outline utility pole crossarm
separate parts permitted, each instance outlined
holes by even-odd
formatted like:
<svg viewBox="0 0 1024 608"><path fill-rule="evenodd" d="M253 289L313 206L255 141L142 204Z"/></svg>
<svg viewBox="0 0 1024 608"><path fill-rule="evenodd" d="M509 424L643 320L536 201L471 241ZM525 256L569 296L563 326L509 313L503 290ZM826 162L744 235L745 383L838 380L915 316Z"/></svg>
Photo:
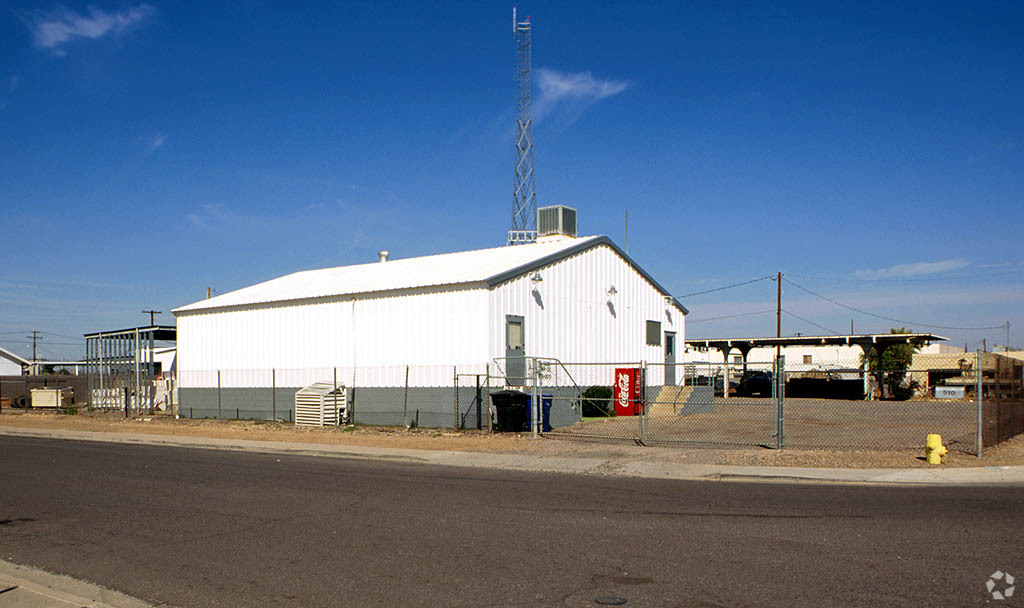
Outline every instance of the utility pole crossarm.
<svg viewBox="0 0 1024 608"><path fill-rule="evenodd" d="M150 326L154 326L155 324L154 316L157 314L162 314L162 311L152 310L143 310L142 313L150 315Z"/></svg>
<svg viewBox="0 0 1024 608"><path fill-rule="evenodd" d="M41 331L32 330L32 336L27 336L25 337L32 340L32 361L34 367L37 362L37 342L42 340L44 338L40 335ZM38 369L34 370L34 371L38 372Z"/></svg>

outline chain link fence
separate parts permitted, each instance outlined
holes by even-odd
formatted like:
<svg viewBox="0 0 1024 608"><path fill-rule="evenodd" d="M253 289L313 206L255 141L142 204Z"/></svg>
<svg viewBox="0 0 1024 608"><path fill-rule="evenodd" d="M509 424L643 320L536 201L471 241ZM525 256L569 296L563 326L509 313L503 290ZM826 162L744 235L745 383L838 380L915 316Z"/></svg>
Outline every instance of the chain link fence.
<svg viewBox="0 0 1024 608"><path fill-rule="evenodd" d="M939 433L950 449L973 453L1024 432L1024 389L1020 361L992 353L915 354L901 363L883 360L852 360L813 365L807 360L734 363L565 362L547 358L497 359L486 365L416 366L185 371L181 375L176 411L181 417L294 421L294 392L315 382L333 383L347 392L348 422L372 425L492 430L498 418L490 394L508 388L528 394L526 421L517 421L517 431L531 430L534 417L539 418L539 431L555 436L636 441L642 443L862 449L921 448L928 433Z"/></svg>
<svg viewBox="0 0 1024 608"><path fill-rule="evenodd" d="M486 391L488 384L488 366L474 365L452 366L420 365L224 370L185 370L180 374L175 413L187 418L271 420L293 422L296 391L315 383L326 383L345 391L347 405L346 422L370 425L441 428L487 428ZM480 380L480 398L477 397L476 377Z"/></svg>
<svg viewBox="0 0 1024 608"><path fill-rule="evenodd" d="M950 449L974 454L1024 431L1024 391L1020 361L992 353L910 354L903 360L860 359L813 365L809 361L787 362L784 356L773 362L724 363L634 364L643 389L637 407L625 414L610 407L602 418L584 416L576 423L553 429L550 435L632 440L644 443L664 443L858 449L888 449L921 448L930 432L940 434ZM579 372L589 386L613 387L620 366L566 364L565 368Z"/></svg>

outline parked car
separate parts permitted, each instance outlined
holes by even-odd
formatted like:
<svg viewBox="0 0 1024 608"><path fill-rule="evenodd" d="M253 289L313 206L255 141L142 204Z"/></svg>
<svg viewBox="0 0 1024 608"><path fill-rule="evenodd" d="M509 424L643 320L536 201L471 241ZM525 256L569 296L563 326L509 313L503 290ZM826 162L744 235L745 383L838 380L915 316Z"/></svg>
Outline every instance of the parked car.
<svg viewBox="0 0 1024 608"><path fill-rule="evenodd" d="M719 376L714 379L714 392L715 396L724 396L724 377ZM739 388L739 383L734 380L730 380L729 385L729 395L736 395Z"/></svg>
<svg viewBox="0 0 1024 608"><path fill-rule="evenodd" d="M773 376L771 372L763 371L747 371L742 375L736 392L738 396L750 397L753 396L770 397L772 393Z"/></svg>

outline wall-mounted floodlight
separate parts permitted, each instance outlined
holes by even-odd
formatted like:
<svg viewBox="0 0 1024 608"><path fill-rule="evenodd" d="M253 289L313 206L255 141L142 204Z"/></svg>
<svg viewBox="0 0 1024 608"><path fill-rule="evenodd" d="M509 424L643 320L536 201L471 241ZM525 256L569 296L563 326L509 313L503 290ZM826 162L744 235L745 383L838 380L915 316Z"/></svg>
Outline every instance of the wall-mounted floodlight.
<svg viewBox="0 0 1024 608"><path fill-rule="evenodd" d="M535 284L540 284L543 280L543 279L539 272L537 272L532 276L530 280Z"/></svg>
<svg viewBox="0 0 1024 608"><path fill-rule="evenodd" d="M618 293L616 288L613 284L607 291L607 295L610 297L614 296Z"/></svg>

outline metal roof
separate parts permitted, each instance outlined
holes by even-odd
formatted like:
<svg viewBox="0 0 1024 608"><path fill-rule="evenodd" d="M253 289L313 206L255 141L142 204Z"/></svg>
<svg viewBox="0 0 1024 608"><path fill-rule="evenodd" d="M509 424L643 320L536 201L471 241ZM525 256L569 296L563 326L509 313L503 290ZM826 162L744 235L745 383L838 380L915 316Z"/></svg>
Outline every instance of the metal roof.
<svg viewBox="0 0 1024 608"><path fill-rule="evenodd" d="M0 356L7 358L13 362L18 363L22 365L30 365L32 362L18 355L17 354L2 347L0 347Z"/></svg>
<svg viewBox="0 0 1024 608"><path fill-rule="evenodd" d="M143 334L153 332L153 339L159 341L176 341L176 326L166 325L150 325L116 330L102 331L84 334L84 338L100 338L125 337L134 336L136 332Z"/></svg>
<svg viewBox="0 0 1024 608"><path fill-rule="evenodd" d="M174 309L174 314L268 303L456 285L477 285L481 287L492 287L511 280L531 271L588 249L604 245L611 248L665 296L672 297L669 293L606 236L577 237L529 244L459 252L297 272ZM687 315L687 310L673 298L672 302Z"/></svg>

